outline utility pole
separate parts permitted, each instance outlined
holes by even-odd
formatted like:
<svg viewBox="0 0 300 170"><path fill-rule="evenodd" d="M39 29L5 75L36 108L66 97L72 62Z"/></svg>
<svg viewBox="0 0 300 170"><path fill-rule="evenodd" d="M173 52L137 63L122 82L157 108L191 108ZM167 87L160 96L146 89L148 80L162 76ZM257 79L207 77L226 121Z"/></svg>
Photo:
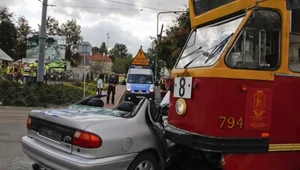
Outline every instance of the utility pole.
<svg viewBox="0 0 300 170"><path fill-rule="evenodd" d="M46 35L46 20L47 12L48 0L43 0L43 6L42 11L41 24L39 40L39 52L37 76L37 82L39 82L43 83L44 81L44 75L45 53Z"/></svg>

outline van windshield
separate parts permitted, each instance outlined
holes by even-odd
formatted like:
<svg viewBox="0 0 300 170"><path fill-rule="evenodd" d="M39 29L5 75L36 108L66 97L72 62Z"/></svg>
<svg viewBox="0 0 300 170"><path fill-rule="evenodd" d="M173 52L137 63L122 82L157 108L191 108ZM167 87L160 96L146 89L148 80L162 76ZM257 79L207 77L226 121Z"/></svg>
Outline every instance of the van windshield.
<svg viewBox="0 0 300 170"><path fill-rule="evenodd" d="M138 74L129 74L128 77L127 83L145 84L153 84L153 77L152 75Z"/></svg>

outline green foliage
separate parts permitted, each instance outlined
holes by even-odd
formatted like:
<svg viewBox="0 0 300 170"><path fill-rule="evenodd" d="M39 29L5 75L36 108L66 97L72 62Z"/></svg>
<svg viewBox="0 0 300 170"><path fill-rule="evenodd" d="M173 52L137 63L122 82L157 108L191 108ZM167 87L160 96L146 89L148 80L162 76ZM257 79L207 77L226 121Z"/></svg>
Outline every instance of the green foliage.
<svg viewBox="0 0 300 170"><path fill-rule="evenodd" d="M95 53L99 53L100 49L99 48L95 46L96 47L92 47L92 52Z"/></svg>
<svg viewBox="0 0 300 170"><path fill-rule="evenodd" d="M23 58L25 55L26 57L27 41L27 36L30 32L31 30L31 26L30 28L28 20L24 17L22 16L18 18L17 24L16 29L17 27L17 39L15 52L14 59L17 60Z"/></svg>
<svg viewBox="0 0 300 170"><path fill-rule="evenodd" d="M61 32L61 28L59 26L59 21L54 18L55 17L48 16L46 20L46 33L49 35L60 34Z"/></svg>
<svg viewBox="0 0 300 170"><path fill-rule="evenodd" d="M113 72L122 74L127 73L130 66L133 60L133 58L131 57L127 57L129 58L116 58L113 64L112 68Z"/></svg>
<svg viewBox="0 0 300 170"><path fill-rule="evenodd" d="M86 92L88 92L90 94L96 94L97 89L97 85L94 81L94 83L90 82L92 83L86 83ZM69 83L67 83L64 85L71 87L73 87L79 90L83 91L84 83L82 82L78 83L72 84ZM104 84L103 91L105 91L109 88L107 87L109 86L105 85Z"/></svg>
<svg viewBox="0 0 300 170"><path fill-rule="evenodd" d="M31 85L22 85L18 83L10 81L0 81L0 91L1 95L0 97L0 101L2 101L3 105L10 106L15 106L38 107L44 107L49 105L53 105L62 106L71 104L81 100L83 96L83 92L82 88L75 87L66 85L37 85L39 84ZM91 92L87 90L86 94L89 95L95 94L95 91Z"/></svg>
<svg viewBox="0 0 300 170"><path fill-rule="evenodd" d="M129 53L127 48L126 45L122 44L120 44L116 43L114 47L115 48L112 48L109 52L109 57L114 61L116 60L114 59L121 58L129 58L133 56Z"/></svg>
<svg viewBox="0 0 300 170"><path fill-rule="evenodd" d="M156 51L154 50L156 49L149 48L146 54L147 59L149 60L150 66L152 70L152 71L155 75L156 58L157 57L158 57L157 59L158 63L157 61L157 73L158 73L161 71L161 67L162 69L165 65L164 61L159 57L157 55ZM158 74L157 74L158 78L160 78L159 74Z"/></svg>
<svg viewBox="0 0 300 170"><path fill-rule="evenodd" d="M8 9L9 8L4 7L0 5L0 48L9 55L9 56L14 57L14 53L15 47L17 40L17 32L18 34L16 27L13 22L13 13L10 13Z"/></svg>
<svg viewBox="0 0 300 170"><path fill-rule="evenodd" d="M165 65L168 69L172 69L178 58L183 48L191 30L191 25L189 17L189 12L187 8L187 12L183 14L176 19L176 24L166 30L166 36L162 37L160 42L159 44L159 40L155 40L154 43L156 44L155 49L154 49L158 58L162 60L165 64Z"/></svg>
<svg viewBox="0 0 300 170"><path fill-rule="evenodd" d="M80 41L82 41L81 30L81 26L77 24L76 20L74 19L72 19L63 24L62 25L60 29L61 30L61 34L63 34L67 36L67 40L66 55L66 59L71 62L71 66L77 67L75 66L77 66L81 63L82 59L81 55L78 53L73 52L79 45Z"/></svg>
<svg viewBox="0 0 300 170"><path fill-rule="evenodd" d="M107 55L108 51L108 50L106 46L105 42L102 42L102 43L99 49L99 53L106 53Z"/></svg>

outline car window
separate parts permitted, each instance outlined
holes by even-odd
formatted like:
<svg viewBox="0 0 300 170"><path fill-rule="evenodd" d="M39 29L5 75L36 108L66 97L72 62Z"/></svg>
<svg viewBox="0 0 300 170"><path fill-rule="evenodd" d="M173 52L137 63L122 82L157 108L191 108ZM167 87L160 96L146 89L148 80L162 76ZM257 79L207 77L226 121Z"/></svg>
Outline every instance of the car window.
<svg viewBox="0 0 300 170"><path fill-rule="evenodd" d="M128 77L128 83L146 84L153 84L153 77L152 75L142 74L129 74Z"/></svg>

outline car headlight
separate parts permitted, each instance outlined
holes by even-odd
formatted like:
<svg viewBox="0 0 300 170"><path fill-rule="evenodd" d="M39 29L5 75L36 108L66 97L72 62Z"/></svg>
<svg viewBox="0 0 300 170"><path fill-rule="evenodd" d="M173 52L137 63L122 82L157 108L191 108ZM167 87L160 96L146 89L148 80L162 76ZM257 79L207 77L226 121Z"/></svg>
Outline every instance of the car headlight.
<svg viewBox="0 0 300 170"><path fill-rule="evenodd" d="M126 85L126 91L130 91L129 92L131 91L131 86L128 82Z"/></svg>
<svg viewBox="0 0 300 170"><path fill-rule="evenodd" d="M149 90L151 93L154 92L154 88L153 84L151 84Z"/></svg>
<svg viewBox="0 0 300 170"><path fill-rule="evenodd" d="M175 108L178 115L182 116L185 115L187 109L187 105L185 100L183 99L178 99L176 102Z"/></svg>

